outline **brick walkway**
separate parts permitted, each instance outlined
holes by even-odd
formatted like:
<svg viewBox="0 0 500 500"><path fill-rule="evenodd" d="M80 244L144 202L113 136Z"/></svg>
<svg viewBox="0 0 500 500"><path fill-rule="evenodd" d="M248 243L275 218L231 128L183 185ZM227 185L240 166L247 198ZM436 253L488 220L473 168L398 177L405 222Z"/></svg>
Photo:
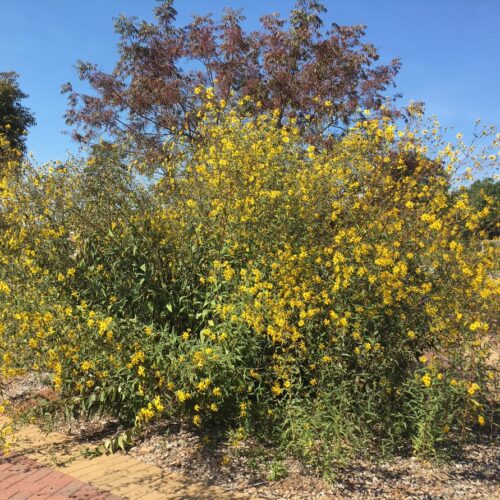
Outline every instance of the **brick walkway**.
<svg viewBox="0 0 500 500"><path fill-rule="evenodd" d="M44 433L34 425L27 425L15 433L11 456L0 456L0 500L51 499L63 500L72 499L81 500L85 499L114 500L122 499L141 500L191 499L195 500L210 499L242 499L247 497L235 492L229 492L217 487L180 474L166 472L158 467L141 462L121 453L113 455L90 458L85 455L86 445L69 436L56 432Z"/></svg>
<svg viewBox="0 0 500 500"><path fill-rule="evenodd" d="M120 500L121 497L106 492L68 475L42 465L35 461L19 455L14 454L7 456L0 455L0 500L13 500L42 499L61 500L71 499L80 500L87 499L98 500Z"/></svg>

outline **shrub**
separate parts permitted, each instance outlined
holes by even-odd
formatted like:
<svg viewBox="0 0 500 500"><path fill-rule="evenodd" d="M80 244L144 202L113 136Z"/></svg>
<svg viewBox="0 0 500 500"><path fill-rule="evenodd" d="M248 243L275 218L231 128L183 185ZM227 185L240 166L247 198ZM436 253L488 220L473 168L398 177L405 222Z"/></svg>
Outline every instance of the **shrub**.
<svg viewBox="0 0 500 500"><path fill-rule="evenodd" d="M54 386L75 417L104 411L139 429L158 418L182 418L201 428L215 422L239 429L238 436L254 435L328 471L333 464L370 449L393 451L410 446L415 454L430 456L449 435L466 437L472 425L485 422L493 374L486 369L498 284L490 272L495 260L495 247L480 251L478 226L488 207L477 213L469 204L466 195L450 196L448 187L462 161L460 150L448 145L437 152L437 126L430 132L418 128L418 121L400 129L388 119L363 120L325 151L306 144L292 120L281 128L275 126L278 114L244 115L245 104L216 103L209 88L205 93L200 140L194 147L181 138L166 145L161 177L144 179L142 165L126 163L119 145L96 146L88 160L34 169L25 164L23 176L4 176L1 215L5 230L1 236L0 306L2 367L4 377L31 369L52 373ZM413 158L413 168L408 170L408 154Z"/></svg>

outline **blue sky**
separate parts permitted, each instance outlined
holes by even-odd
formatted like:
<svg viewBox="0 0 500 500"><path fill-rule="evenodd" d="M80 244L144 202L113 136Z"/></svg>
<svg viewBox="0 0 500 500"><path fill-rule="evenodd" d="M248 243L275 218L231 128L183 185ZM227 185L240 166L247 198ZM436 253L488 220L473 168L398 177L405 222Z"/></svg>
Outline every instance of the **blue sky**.
<svg viewBox="0 0 500 500"><path fill-rule="evenodd" d="M442 124L470 136L477 118L488 124L500 125L500 0L323 0L328 9L325 21L341 24L367 24L367 39L378 48L384 62L399 56L404 65L396 80L397 90L403 94L403 104L413 99L426 102L428 114L437 114ZM117 57L112 18L120 13L151 19L155 0L0 0L0 71L13 70L21 74L21 88L31 96L25 103L36 114L37 124L30 132L28 146L39 161L63 159L68 150L76 150L68 135L62 133L66 128L62 115L66 108L66 98L60 94L60 86L67 81L77 82L74 65L78 58L98 63L105 69L111 69ZM277 11L285 13L293 6L294 0L177 0L180 24L189 21L190 14L211 12L218 15L225 6L244 9L248 29L257 29L260 14Z"/></svg>

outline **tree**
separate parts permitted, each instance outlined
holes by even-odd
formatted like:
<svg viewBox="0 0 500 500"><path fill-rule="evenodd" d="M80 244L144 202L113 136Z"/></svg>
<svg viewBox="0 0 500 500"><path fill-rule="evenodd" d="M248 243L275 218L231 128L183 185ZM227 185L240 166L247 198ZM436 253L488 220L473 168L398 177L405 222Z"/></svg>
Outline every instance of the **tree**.
<svg viewBox="0 0 500 500"><path fill-rule="evenodd" d="M19 75L14 72L0 72L0 134L4 135L8 141L11 148L22 153L26 152L26 129L36 124L35 119L30 110L22 105L21 101L29 96L20 89L18 82Z"/></svg>
<svg viewBox="0 0 500 500"><path fill-rule="evenodd" d="M365 31L365 26L340 26L335 23L325 32L321 16L327 9L315 0L298 0L287 21L276 14L261 17L262 31L245 32L242 26L244 17L240 12L227 8L219 21L211 16L196 16L188 26L178 27L175 23L177 13L173 6L173 0L163 0L155 10L156 23L141 22L121 16L116 19L115 28L120 37L118 62L111 73L102 72L97 65L83 62L78 63L79 78L89 83L94 94L81 94L75 91L70 83L63 86L63 92L68 94L69 106L66 115L67 124L75 128L74 137L81 142L91 142L103 135L117 139L126 138L135 151L161 151L163 143L181 130L192 142L197 140L199 89L211 86L214 98L226 100L248 97L248 111L252 113L268 109L278 110L278 127L288 118L294 118L307 139L316 140L338 134L360 109L378 109L385 98L382 93L391 84L400 67L399 60L395 59L386 65L372 66L379 57L373 45L362 41Z"/></svg>
<svg viewBox="0 0 500 500"><path fill-rule="evenodd" d="M500 208L500 181L488 177L480 180L477 180L468 187L465 191L468 195L470 203L477 211L488 210L487 214L482 220L480 228L485 232L488 239L496 238L500 236L500 226L499 222Z"/></svg>

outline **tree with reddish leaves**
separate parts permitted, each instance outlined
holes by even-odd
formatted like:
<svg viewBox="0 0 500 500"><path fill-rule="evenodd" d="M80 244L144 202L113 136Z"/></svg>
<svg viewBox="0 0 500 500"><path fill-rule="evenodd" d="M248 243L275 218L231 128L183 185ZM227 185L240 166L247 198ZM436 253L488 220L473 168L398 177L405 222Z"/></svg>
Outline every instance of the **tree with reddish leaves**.
<svg viewBox="0 0 500 500"><path fill-rule="evenodd" d="M175 24L177 13L173 6L173 0L163 0L155 9L155 23L141 22L120 15L115 22L115 30L120 35L119 49L120 59L111 73L102 72L97 65L82 62L78 64L79 77L90 85L93 92L89 94L78 94L69 83L62 88L69 98L66 123L74 127L74 137L81 142L92 142L103 136L126 141L137 155L161 153L163 143L176 134L182 133L191 141L197 141L197 110L200 103L193 89L199 86L211 86L218 99L230 100L250 96L247 111L278 110L277 126L293 116L307 140L322 141L337 136L361 109L377 109L384 100L383 92L392 84L400 66L399 60L394 59L389 64L374 66L379 57L373 45L362 41L365 31L364 25L342 26L335 24L325 31L321 17L327 10L317 0L298 0L287 21L275 13L261 17L262 31L245 32L242 26L244 18L240 11L226 9L220 20L214 20L213 15L195 16L190 24L181 28Z"/></svg>

